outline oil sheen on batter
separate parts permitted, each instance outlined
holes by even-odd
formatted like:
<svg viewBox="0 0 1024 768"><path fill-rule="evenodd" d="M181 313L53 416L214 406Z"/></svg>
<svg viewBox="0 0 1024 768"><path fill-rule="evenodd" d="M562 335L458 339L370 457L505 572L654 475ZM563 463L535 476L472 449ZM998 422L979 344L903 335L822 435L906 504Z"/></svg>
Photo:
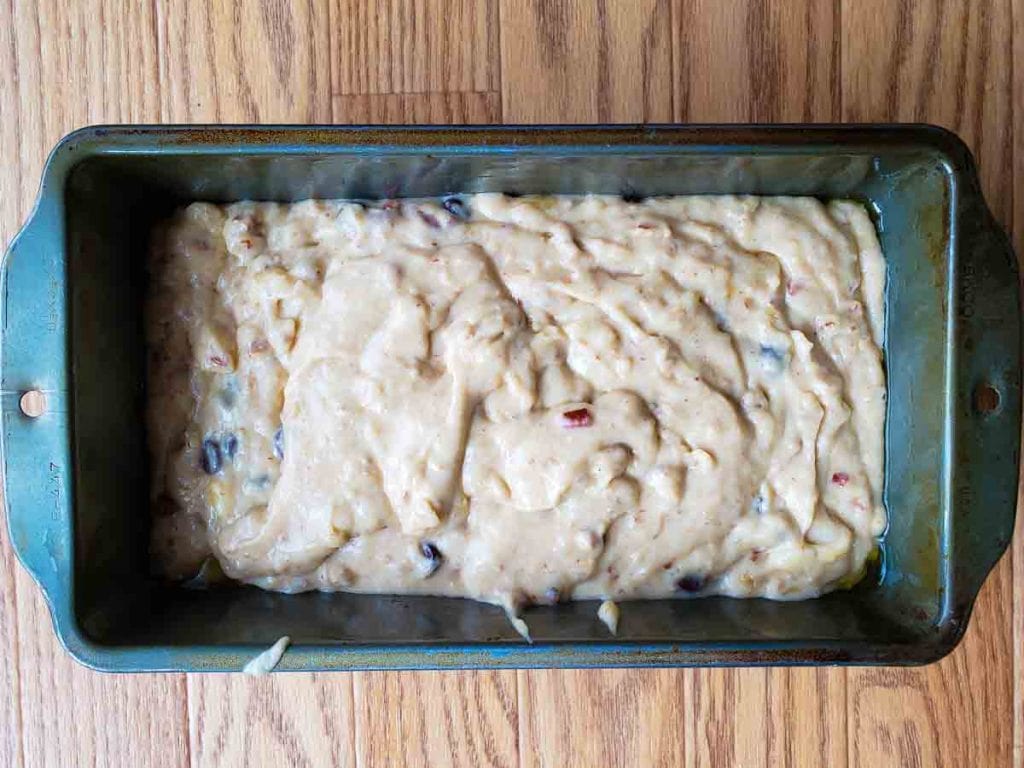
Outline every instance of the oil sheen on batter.
<svg viewBox="0 0 1024 768"><path fill-rule="evenodd" d="M884 262L869 216L857 203L799 198L669 197L630 202L611 196L515 198L488 193L433 201L190 204L156 234L148 310L150 443L154 468L154 556L162 574L185 579L218 562L227 576L270 589L458 595L494 602L514 613L526 605L584 598L618 599L716 594L804 599L856 580L886 523L881 497L885 398L882 358Z"/></svg>

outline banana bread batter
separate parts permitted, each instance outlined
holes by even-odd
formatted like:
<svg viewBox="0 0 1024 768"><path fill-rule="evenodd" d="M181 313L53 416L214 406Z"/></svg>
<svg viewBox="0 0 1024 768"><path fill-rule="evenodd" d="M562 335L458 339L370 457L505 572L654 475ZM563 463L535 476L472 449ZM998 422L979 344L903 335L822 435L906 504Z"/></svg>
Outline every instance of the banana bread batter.
<svg viewBox="0 0 1024 768"><path fill-rule="evenodd" d="M322 590L453 595L494 602L513 613L527 605L585 598L623 599L716 594L804 599L856 580L886 524L882 498L885 391L882 364L884 263L870 218L857 203L800 198L668 197L632 202L609 196L510 197L485 193L432 201L190 204L155 235L148 313L149 375L148 429L153 463L153 555L161 574L191 578L215 560L229 577L278 591Z"/></svg>

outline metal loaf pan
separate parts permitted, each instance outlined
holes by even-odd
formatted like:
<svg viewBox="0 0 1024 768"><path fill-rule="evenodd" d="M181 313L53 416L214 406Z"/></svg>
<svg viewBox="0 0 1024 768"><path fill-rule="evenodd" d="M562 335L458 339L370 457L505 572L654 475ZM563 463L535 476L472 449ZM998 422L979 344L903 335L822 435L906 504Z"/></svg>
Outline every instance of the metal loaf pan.
<svg viewBox="0 0 1024 768"><path fill-rule="evenodd" d="M75 659L102 670L233 670L284 634L293 640L278 669L624 666L712 664L925 663L948 653L961 637L982 582L1009 543L1014 520L1021 411L1021 319L1017 263L1006 238L984 205L971 155L955 135L927 126L839 126L463 127L222 127L96 127L74 132L59 143L46 165L37 206L3 262L2 388L4 477L11 542L49 601L57 635ZM526 614L536 642L522 643L496 607L455 599L333 594L281 595L243 586L191 592L147 575L148 469L142 419L145 398L142 311L148 231L183 201L415 196L478 192L639 194L741 193L856 197L873 210L888 263L886 498L891 520L880 566L853 589L794 604L718 598L627 603L616 639L596 620L593 602L534 609ZM32 388L46 392L48 410L33 420L18 410L19 394Z"/></svg>

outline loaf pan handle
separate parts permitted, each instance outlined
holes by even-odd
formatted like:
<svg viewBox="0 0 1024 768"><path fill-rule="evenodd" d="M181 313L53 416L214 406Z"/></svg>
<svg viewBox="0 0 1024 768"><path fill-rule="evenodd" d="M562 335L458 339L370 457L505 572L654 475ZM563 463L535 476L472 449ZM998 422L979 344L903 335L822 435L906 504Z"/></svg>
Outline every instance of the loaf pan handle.
<svg viewBox="0 0 1024 768"><path fill-rule="evenodd" d="M0 334L0 392L2 411L2 443L4 495L10 540L16 555L42 588L56 620L68 618L71 602L72 544L72 501L66 332L67 301L64 259L62 189L49 188L45 179L36 208L5 254L0 272L2 327ZM41 392L44 401L42 413L33 417L23 411L22 402L25 392Z"/></svg>
<svg viewBox="0 0 1024 768"><path fill-rule="evenodd" d="M960 261L955 271L954 415L952 506L953 512L950 560L953 568L952 615L965 620L986 577L1008 547L1013 532L1017 496L1021 422L1021 302L1018 263L1007 236L986 207L972 169L972 181L961 189L956 221Z"/></svg>

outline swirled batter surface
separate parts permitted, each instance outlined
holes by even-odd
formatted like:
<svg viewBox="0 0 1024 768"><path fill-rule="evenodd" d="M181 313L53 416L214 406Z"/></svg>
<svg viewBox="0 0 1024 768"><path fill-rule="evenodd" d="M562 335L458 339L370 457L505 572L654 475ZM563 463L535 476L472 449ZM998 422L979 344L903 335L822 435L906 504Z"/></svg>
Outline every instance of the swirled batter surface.
<svg viewBox="0 0 1024 768"><path fill-rule="evenodd" d="M634 598L705 594L808 598L856 579L885 525L882 494L885 393L882 363L884 263L872 224L861 205L801 198L669 197L632 202L609 196L516 198L484 193L437 201L190 204L156 234L147 324L150 349L148 424L153 465L153 554L163 574L189 577L214 560L229 577L279 591L328 590L459 595L517 607L574 598Z"/></svg>

